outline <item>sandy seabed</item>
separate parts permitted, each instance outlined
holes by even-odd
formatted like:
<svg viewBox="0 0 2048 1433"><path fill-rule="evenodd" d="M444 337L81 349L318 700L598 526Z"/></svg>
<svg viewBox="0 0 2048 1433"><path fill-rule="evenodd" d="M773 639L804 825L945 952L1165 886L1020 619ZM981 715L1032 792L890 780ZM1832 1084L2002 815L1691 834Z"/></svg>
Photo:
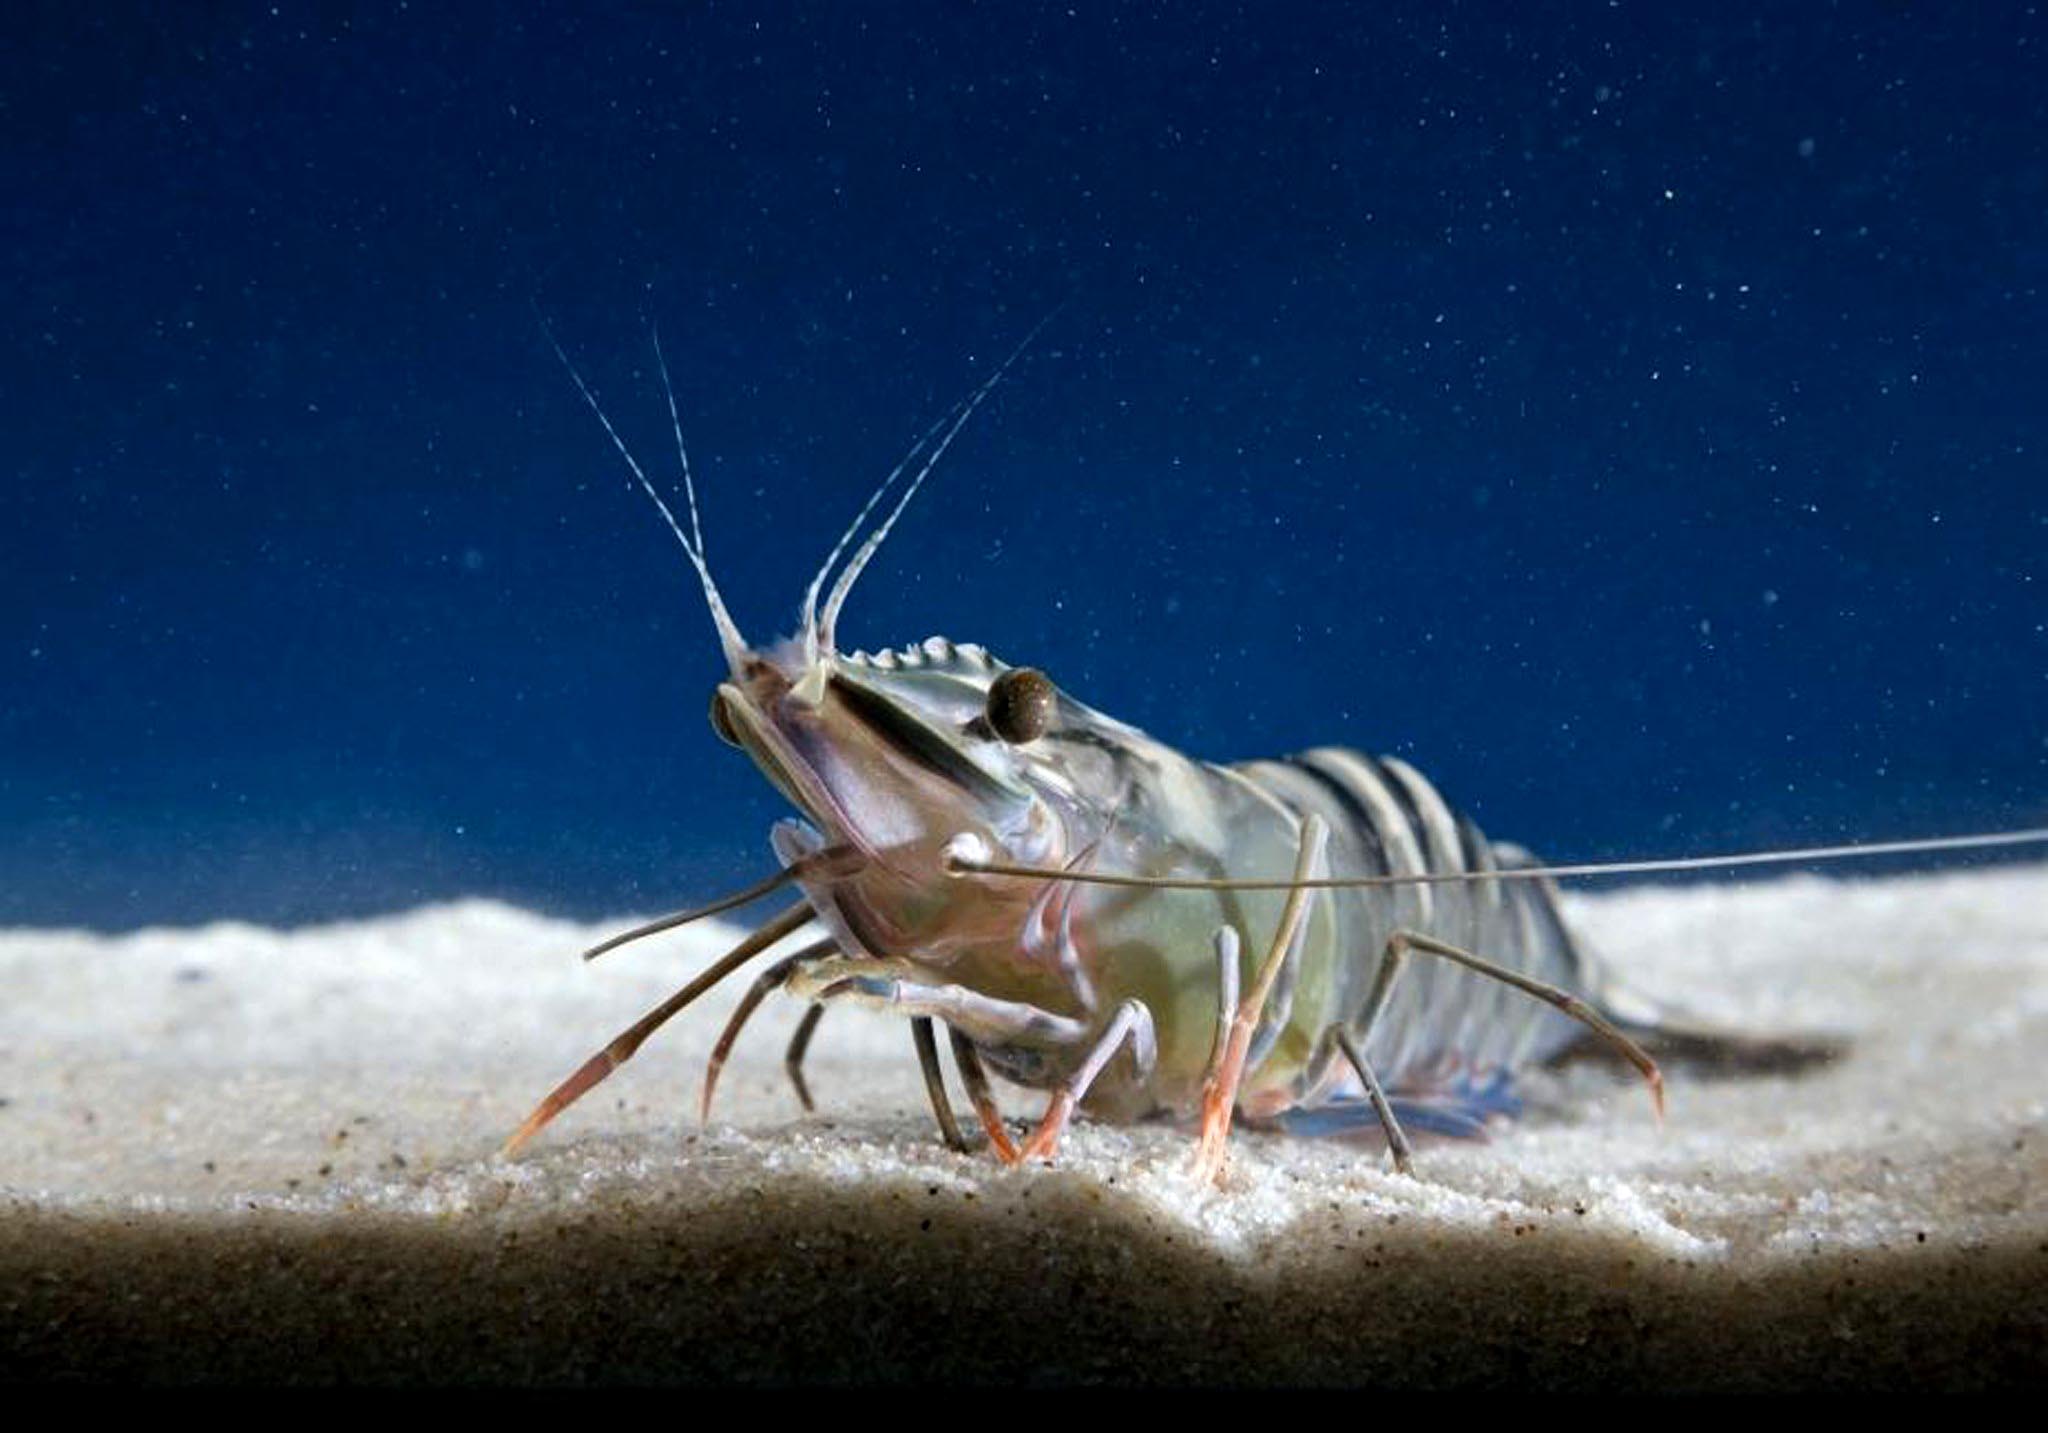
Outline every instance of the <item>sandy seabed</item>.
<svg viewBox="0 0 2048 1433"><path fill-rule="evenodd" d="M1801 1074L1725 1079L1677 1068L1661 1128L1639 1084L1591 1067L1540 1078L1534 1109L1484 1143L1423 1142L1414 1180L1393 1175L1380 1144L1241 1133L1221 1189L1192 1182L1186 1130L1079 1125L1054 1166L1012 1170L939 1144L903 1025L837 1010L820 1026L809 1069L820 1112L802 1116L780 1066L797 1007L772 1001L743 1038L709 1127L694 1119L698 1071L745 978L705 999L515 1160L495 1151L542 1092L734 938L728 928L657 938L582 966L575 952L608 931L476 901L294 932L231 924L107 937L71 931L0 931L0 1379L284 1383L874 1382L1207 1384L1600 1389L1954 1389L2048 1385L2048 865L1858 881L1813 878L1572 897L1571 914L1636 984L1748 1029L1844 1032L1854 1043L1844 1060ZM1031 1115L1040 1098L1006 1090L1006 1107Z"/></svg>

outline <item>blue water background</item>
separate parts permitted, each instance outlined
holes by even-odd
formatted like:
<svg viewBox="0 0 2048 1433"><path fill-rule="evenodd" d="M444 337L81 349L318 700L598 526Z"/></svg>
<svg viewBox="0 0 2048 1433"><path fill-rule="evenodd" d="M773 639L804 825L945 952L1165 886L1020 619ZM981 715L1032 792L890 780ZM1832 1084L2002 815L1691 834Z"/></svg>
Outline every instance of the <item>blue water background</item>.
<svg viewBox="0 0 2048 1433"><path fill-rule="evenodd" d="M780 632L834 535L915 434L1063 301L861 584L843 628L849 646L974 639L1192 752L1222 760L1343 742L1412 759L1494 834L1580 860L2000 828L2048 818L2048 24L2035 6L1858 5L391 6L12 7L0 25L0 458L0 924L319 919L480 892L578 915L667 907L763 873L778 797L703 719L721 661L693 579L547 348L544 313L655 471L675 471L646 325L661 323L720 581L750 636Z"/></svg>

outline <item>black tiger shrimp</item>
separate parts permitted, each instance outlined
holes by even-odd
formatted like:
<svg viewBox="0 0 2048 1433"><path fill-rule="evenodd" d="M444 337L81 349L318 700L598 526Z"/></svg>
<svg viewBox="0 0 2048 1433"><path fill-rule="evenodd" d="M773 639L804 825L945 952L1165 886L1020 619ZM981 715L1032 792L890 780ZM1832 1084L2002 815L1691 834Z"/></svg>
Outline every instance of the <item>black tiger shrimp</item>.
<svg viewBox="0 0 2048 1433"><path fill-rule="evenodd" d="M826 1006L852 1002L908 1017L935 1113L949 1145L968 1147L946 1093L933 1030L946 1026L962 1082L991 1146L1006 1163L1050 1156L1077 1109L1111 1121L1162 1115L1199 1121L1198 1173L1219 1172L1232 1119L1310 1132L1383 1131L1397 1168L1410 1169L1409 1128L1470 1135L1515 1105L1516 1075L1592 1044L1633 1064L1662 1112L1662 1080L1652 1047L1772 1064L1824 1057L1828 1042L1756 1037L1697 1025L1627 988L1564 920L1554 876L1685 869L2048 841L2048 831L1594 866L1544 867L1521 848L1489 840L1408 763L1336 747L1224 766L1192 758L1064 693L1042 672L939 637L899 650L841 652L837 624L856 581L962 428L1030 341L921 437L863 506L804 593L798 634L757 649L741 636L708 567L678 411L656 339L688 504L686 532L557 344L574 383L696 569L728 669L709 706L715 733L744 752L801 814L772 832L780 873L732 897L620 934L588 954L795 886L800 898L584 1064L534 1111L505 1147L515 1151L697 996L798 930L819 938L766 967L740 1002L712 1054L702 1098L707 1112L719 1069L752 1010L778 989L810 1002L786 1061L804 1107L803 1054ZM1048 1092L1046 1111L1020 1144L1007 1130L986 1075ZM887 515L869 522L909 472Z"/></svg>

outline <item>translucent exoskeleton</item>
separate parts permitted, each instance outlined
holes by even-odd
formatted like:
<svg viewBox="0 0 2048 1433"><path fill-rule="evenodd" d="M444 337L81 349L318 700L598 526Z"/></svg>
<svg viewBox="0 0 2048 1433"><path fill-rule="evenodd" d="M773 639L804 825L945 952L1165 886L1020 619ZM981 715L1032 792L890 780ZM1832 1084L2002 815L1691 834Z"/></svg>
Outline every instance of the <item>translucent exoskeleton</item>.
<svg viewBox="0 0 2048 1433"><path fill-rule="evenodd" d="M1624 987L1561 917L1552 875L1519 848L1490 841L1407 763L1336 747L1226 766L1196 759L1076 700L1041 672L941 638L872 655L839 650L837 624L855 582L970 415L1015 360L1017 353L924 436L862 508L805 592L797 635L757 648L743 639L709 572L678 421L689 525L685 532L571 366L577 385L697 569L728 669L710 704L717 735L744 752L800 813L772 833L781 873L729 899L625 933L600 949L793 886L800 899L581 1067L536 1110L507 1147L517 1147L631 1054L651 1031L715 983L799 930L816 939L763 969L713 1051L703 1100L749 1014L772 992L813 1002L789 1049L789 1074L808 1108L801 1061L820 1014L835 1004L860 1004L906 1016L944 1136L967 1145L947 1097L933 1030L944 1024L966 1092L993 1149L1007 1161L1050 1156L1077 1109L1110 1121L1165 1115L1199 1123L1198 1171L1220 1170L1233 1118L1305 1132L1382 1131L1398 1167L1410 1165L1409 1128L1468 1135L1514 1107L1516 1074L1589 1044L1632 1063L1662 1107L1657 1045L1756 1063L1798 1062L1827 1055L1830 1043L1706 1029ZM2042 839L2039 831L1935 842L1645 864L1640 870ZM999 1115L986 1072L1048 1094L1043 1113L1019 1143Z"/></svg>

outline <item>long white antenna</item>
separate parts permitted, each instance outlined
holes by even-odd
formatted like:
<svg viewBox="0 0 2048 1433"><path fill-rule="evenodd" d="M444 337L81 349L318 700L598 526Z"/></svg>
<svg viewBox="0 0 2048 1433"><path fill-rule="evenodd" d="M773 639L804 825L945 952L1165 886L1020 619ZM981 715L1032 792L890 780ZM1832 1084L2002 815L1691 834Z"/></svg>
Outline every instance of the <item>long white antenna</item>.
<svg viewBox="0 0 2048 1433"><path fill-rule="evenodd" d="M1506 868L1494 870L1334 877L1302 880L1279 878L1188 878L1106 874L1002 862L987 859L985 846L975 838L954 838L943 859L948 873L1005 876L1126 887L1233 891L1354 888L1484 882L1704 870L2014 846L2048 843L2048 827L1999 833L1682 858Z"/></svg>
<svg viewBox="0 0 2048 1433"><path fill-rule="evenodd" d="M844 552L867 522L871 513L903 472L940 430L955 417L961 405L957 405L922 434L871 495L841 536L806 589L801 612L802 636L807 667L815 662L820 648L817 623L817 601L825 580Z"/></svg>
<svg viewBox="0 0 2048 1433"><path fill-rule="evenodd" d="M653 343L676 430L695 542L686 534L661 494L651 483L544 318L541 328L567 371L644 492L651 499L698 574L729 668L737 674L749 649L723 601L705 558L694 490L672 390L656 331Z"/></svg>
<svg viewBox="0 0 2048 1433"><path fill-rule="evenodd" d="M1024 337L996 369L955 411L945 432L881 526L861 546L836 580L815 629L815 642L828 650L834 647L836 620L856 580L884 541L943 454L995 386L999 383L1048 323L1062 310L1063 303L1044 316ZM908 463L929 438L929 433L904 461ZM811 625L807 622L807 646L812 637Z"/></svg>

